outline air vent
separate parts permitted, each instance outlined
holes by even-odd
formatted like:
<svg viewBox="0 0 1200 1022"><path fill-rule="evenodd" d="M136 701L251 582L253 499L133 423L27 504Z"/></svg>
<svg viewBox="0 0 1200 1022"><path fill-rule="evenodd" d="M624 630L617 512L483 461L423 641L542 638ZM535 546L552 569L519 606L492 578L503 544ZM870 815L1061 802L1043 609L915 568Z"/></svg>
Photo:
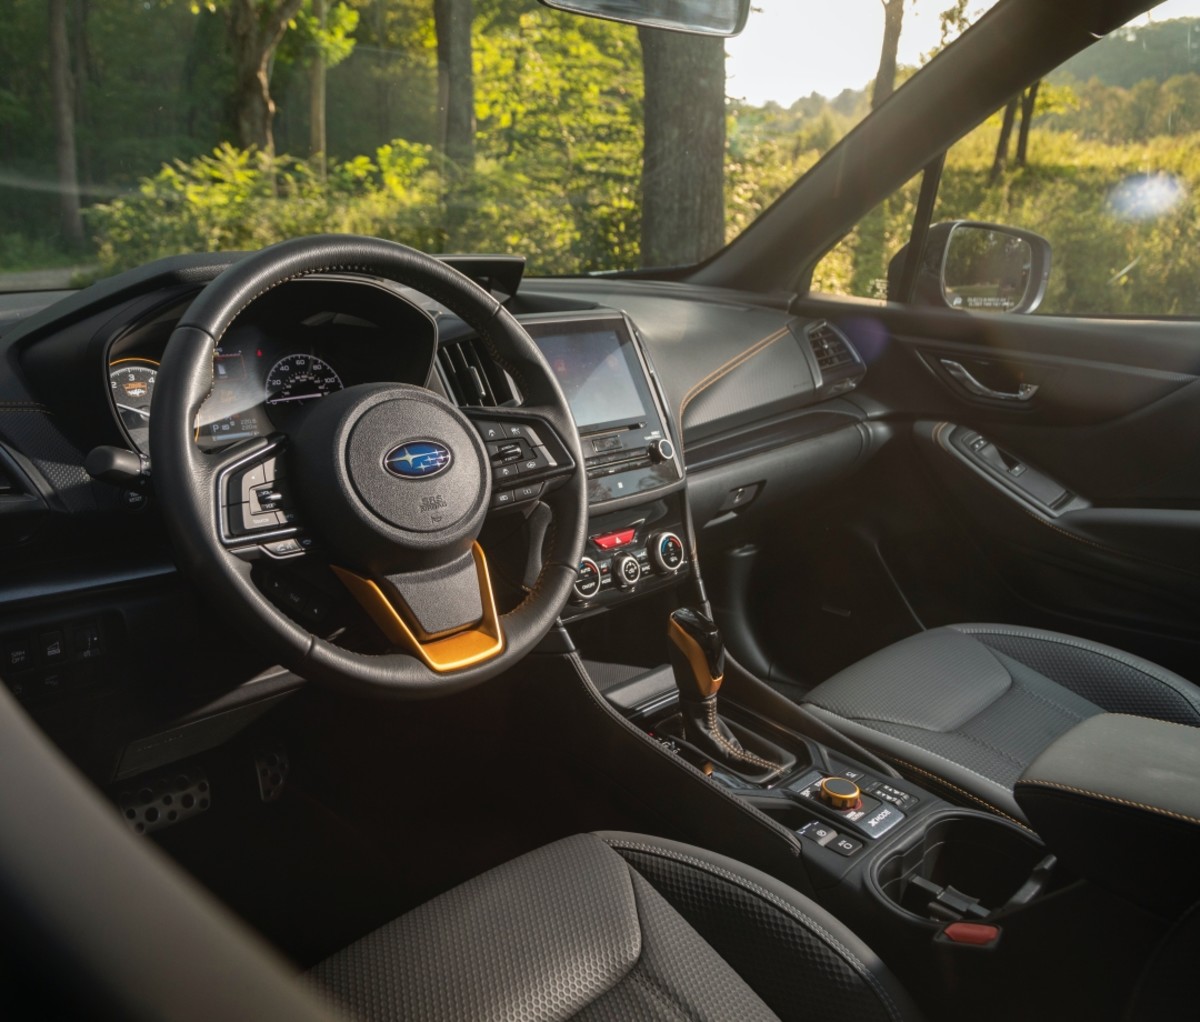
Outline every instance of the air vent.
<svg viewBox="0 0 1200 1022"><path fill-rule="evenodd" d="M845 337L827 322L820 321L810 326L807 332L812 351L823 374L844 366L856 365L858 360Z"/></svg>
<svg viewBox="0 0 1200 1022"><path fill-rule="evenodd" d="M511 382L506 373L486 354L478 340L471 338L466 340L443 343L439 348L438 358L444 379L452 396L460 406L473 406L494 407L512 403L516 396Z"/></svg>
<svg viewBox="0 0 1200 1022"><path fill-rule="evenodd" d="M806 342L811 352L818 400L834 397L854 389L866 374L866 367L862 359L849 340L842 332L827 321L818 320L804 328L802 344ZM793 333L799 340L801 335L797 326L793 325Z"/></svg>

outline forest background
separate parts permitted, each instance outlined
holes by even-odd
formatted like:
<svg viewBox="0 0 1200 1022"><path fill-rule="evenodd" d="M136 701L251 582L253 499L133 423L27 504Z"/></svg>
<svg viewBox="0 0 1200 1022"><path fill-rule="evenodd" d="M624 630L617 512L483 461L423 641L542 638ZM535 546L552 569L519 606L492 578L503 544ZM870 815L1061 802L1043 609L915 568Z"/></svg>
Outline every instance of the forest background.
<svg viewBox="0 0 1200 1022"><path fill-rule="evenodd" d="M895 61L908 0L880 0L885 39L874 81L831 97L813 94L788 105L751 103L727 96L724 46L719 42L568 16L515 0L0 0L0 272L86 264L90 278L178 252L249 249L305 232L350 231L392 238L429 251L498 251L525 254L534 273L559 274L696 262L738 233L916 69ZM983 219L1031 228L1051 239L1055 263L1046 311L1194 316L1200 309L1200 19L1176 19L1120 29L1011 101L949 152L935 217ZM906 239L916 197L912 183L875 211L817 265L812 284L821 291L879 297L888 259ZM938 7L943 46L967 26L968 0L915 0Z"/></svg>

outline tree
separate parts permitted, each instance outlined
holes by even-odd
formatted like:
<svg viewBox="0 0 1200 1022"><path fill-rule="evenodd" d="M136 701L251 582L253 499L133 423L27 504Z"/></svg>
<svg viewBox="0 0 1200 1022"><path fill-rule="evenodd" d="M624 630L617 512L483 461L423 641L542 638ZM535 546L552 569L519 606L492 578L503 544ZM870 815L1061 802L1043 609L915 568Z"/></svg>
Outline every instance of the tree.
<svg viewBox="0 0 1200 1022"><path fill-rule="evenodd" d="M223 8L226 14L234 72L232 97L233 119L239 144L244 148L256 147L270 154L275 153L272 126L275 108L270 92L270 69L271 61L289 26L302 7L303 0L202 0L191 0L194 11L203 6L212 11Z"/></svg>
<svg viewBox="0 0 1200 1022"><path fill-rule="evenodd" d="M280 50L280 57L301 64L307 64L309 83L309 151L319 175L324 178L326 172L328 147L326 125L326 78L328 70L338 65L350 55L356 44L354 34L359 22L359 12L343 2L331 3L327 0L306 0L306 8L297 13L294 31L289 32Z"/></svg>
<svg viewBox="0 0 1200 1022"><path fill-rule="evenodd" d="M473 0L432 0L437 43L439 135L438 146L451 165L468 171L474 162L475 134L475 105L472 57Z"/></svg>
<svg viewBox="0 0 1200 1022"><path fill-rule="evenodd" d="M897 66L898 47L902 29L905 0L881 0L884 11L884 32L880 58L872 92L871 109L877 109L894 91Z"/></svg>
<svg viewBox="0 0 1200 1022"><path fill-rule="evenodd" d="M75 130L74 87L70 63L67 0L51 0L48 6L49 54L61 229L65 240L72 247L82 246L84 238L82 217L80 212Z"/></svg>
<svg viewBox="0 0 1200 1022"><path fill-rule="evenodd" d="M644 266L689 265L711 254L724 244L724 160L726 125L725 96L725 53L722 39L640 28L645 93L642 189L641 261ZM692 83L688 91L678 88L683 80Z"/></svg>

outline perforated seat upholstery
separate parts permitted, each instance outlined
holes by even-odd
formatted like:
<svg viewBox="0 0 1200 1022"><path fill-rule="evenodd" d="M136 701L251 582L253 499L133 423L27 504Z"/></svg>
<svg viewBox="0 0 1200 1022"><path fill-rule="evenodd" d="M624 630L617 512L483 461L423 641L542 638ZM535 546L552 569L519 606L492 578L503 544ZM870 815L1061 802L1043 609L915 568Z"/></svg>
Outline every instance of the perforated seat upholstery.
<svg viewBox="0 0 1200 1022"><path fill-rule="evenodd" d="M636 834L578 835L534 851L470 881L385 926L319 965L310 976L327 998L352 1017L367 1020L580 1020L683 1019L742 1020L836 1018L895 1020L918 1017L907 996L871 951L842 925L803 896L754 869L698 849Z"/></svg>
<svg viewBox="0 0 1200 1022"><path fill-rule="evenodd" d="M816 716L894 764L900 772L958 802L981 807L1026 822L1013 796L1013 783L1040 752L1080 721L1101 712L1120 712L1200 727L1200 688L1146 660L1100 644L1049 631L993 624L962 624L923 632L882 649L831 678L808 693L803 704Z"/></svg>

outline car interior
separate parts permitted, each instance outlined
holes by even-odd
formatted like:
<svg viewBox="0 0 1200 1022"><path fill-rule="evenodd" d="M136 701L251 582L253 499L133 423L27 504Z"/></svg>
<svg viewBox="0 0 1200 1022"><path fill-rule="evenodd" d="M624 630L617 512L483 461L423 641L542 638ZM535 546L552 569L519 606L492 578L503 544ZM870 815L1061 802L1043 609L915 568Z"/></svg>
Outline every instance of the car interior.
<svg viewBox="0 0 1200 1022"><path fill-rule="evenodd" d="M390 241L339 234L300 237L253 252L179 254L74 291L0 294L0 902L0 1005L6 1018L315 1019L1185 1018L1195 1013L1186 969L1200 944L1200 633L1199 351L1194 320L1030 316L1055 269L1048 241L1015 225L929 222L942 153L1014 92L1151 5L1139 0L1004 0L920 71L724 249L698 266L575 277L528 277L520 255L428 255ZM868 210L917 175L926 221L894 259L885 303L826 296L811 288L813 266ZM1004 316L964 311L950 299L949 256L971 229L1021 256L997 291Z"/></svg>

